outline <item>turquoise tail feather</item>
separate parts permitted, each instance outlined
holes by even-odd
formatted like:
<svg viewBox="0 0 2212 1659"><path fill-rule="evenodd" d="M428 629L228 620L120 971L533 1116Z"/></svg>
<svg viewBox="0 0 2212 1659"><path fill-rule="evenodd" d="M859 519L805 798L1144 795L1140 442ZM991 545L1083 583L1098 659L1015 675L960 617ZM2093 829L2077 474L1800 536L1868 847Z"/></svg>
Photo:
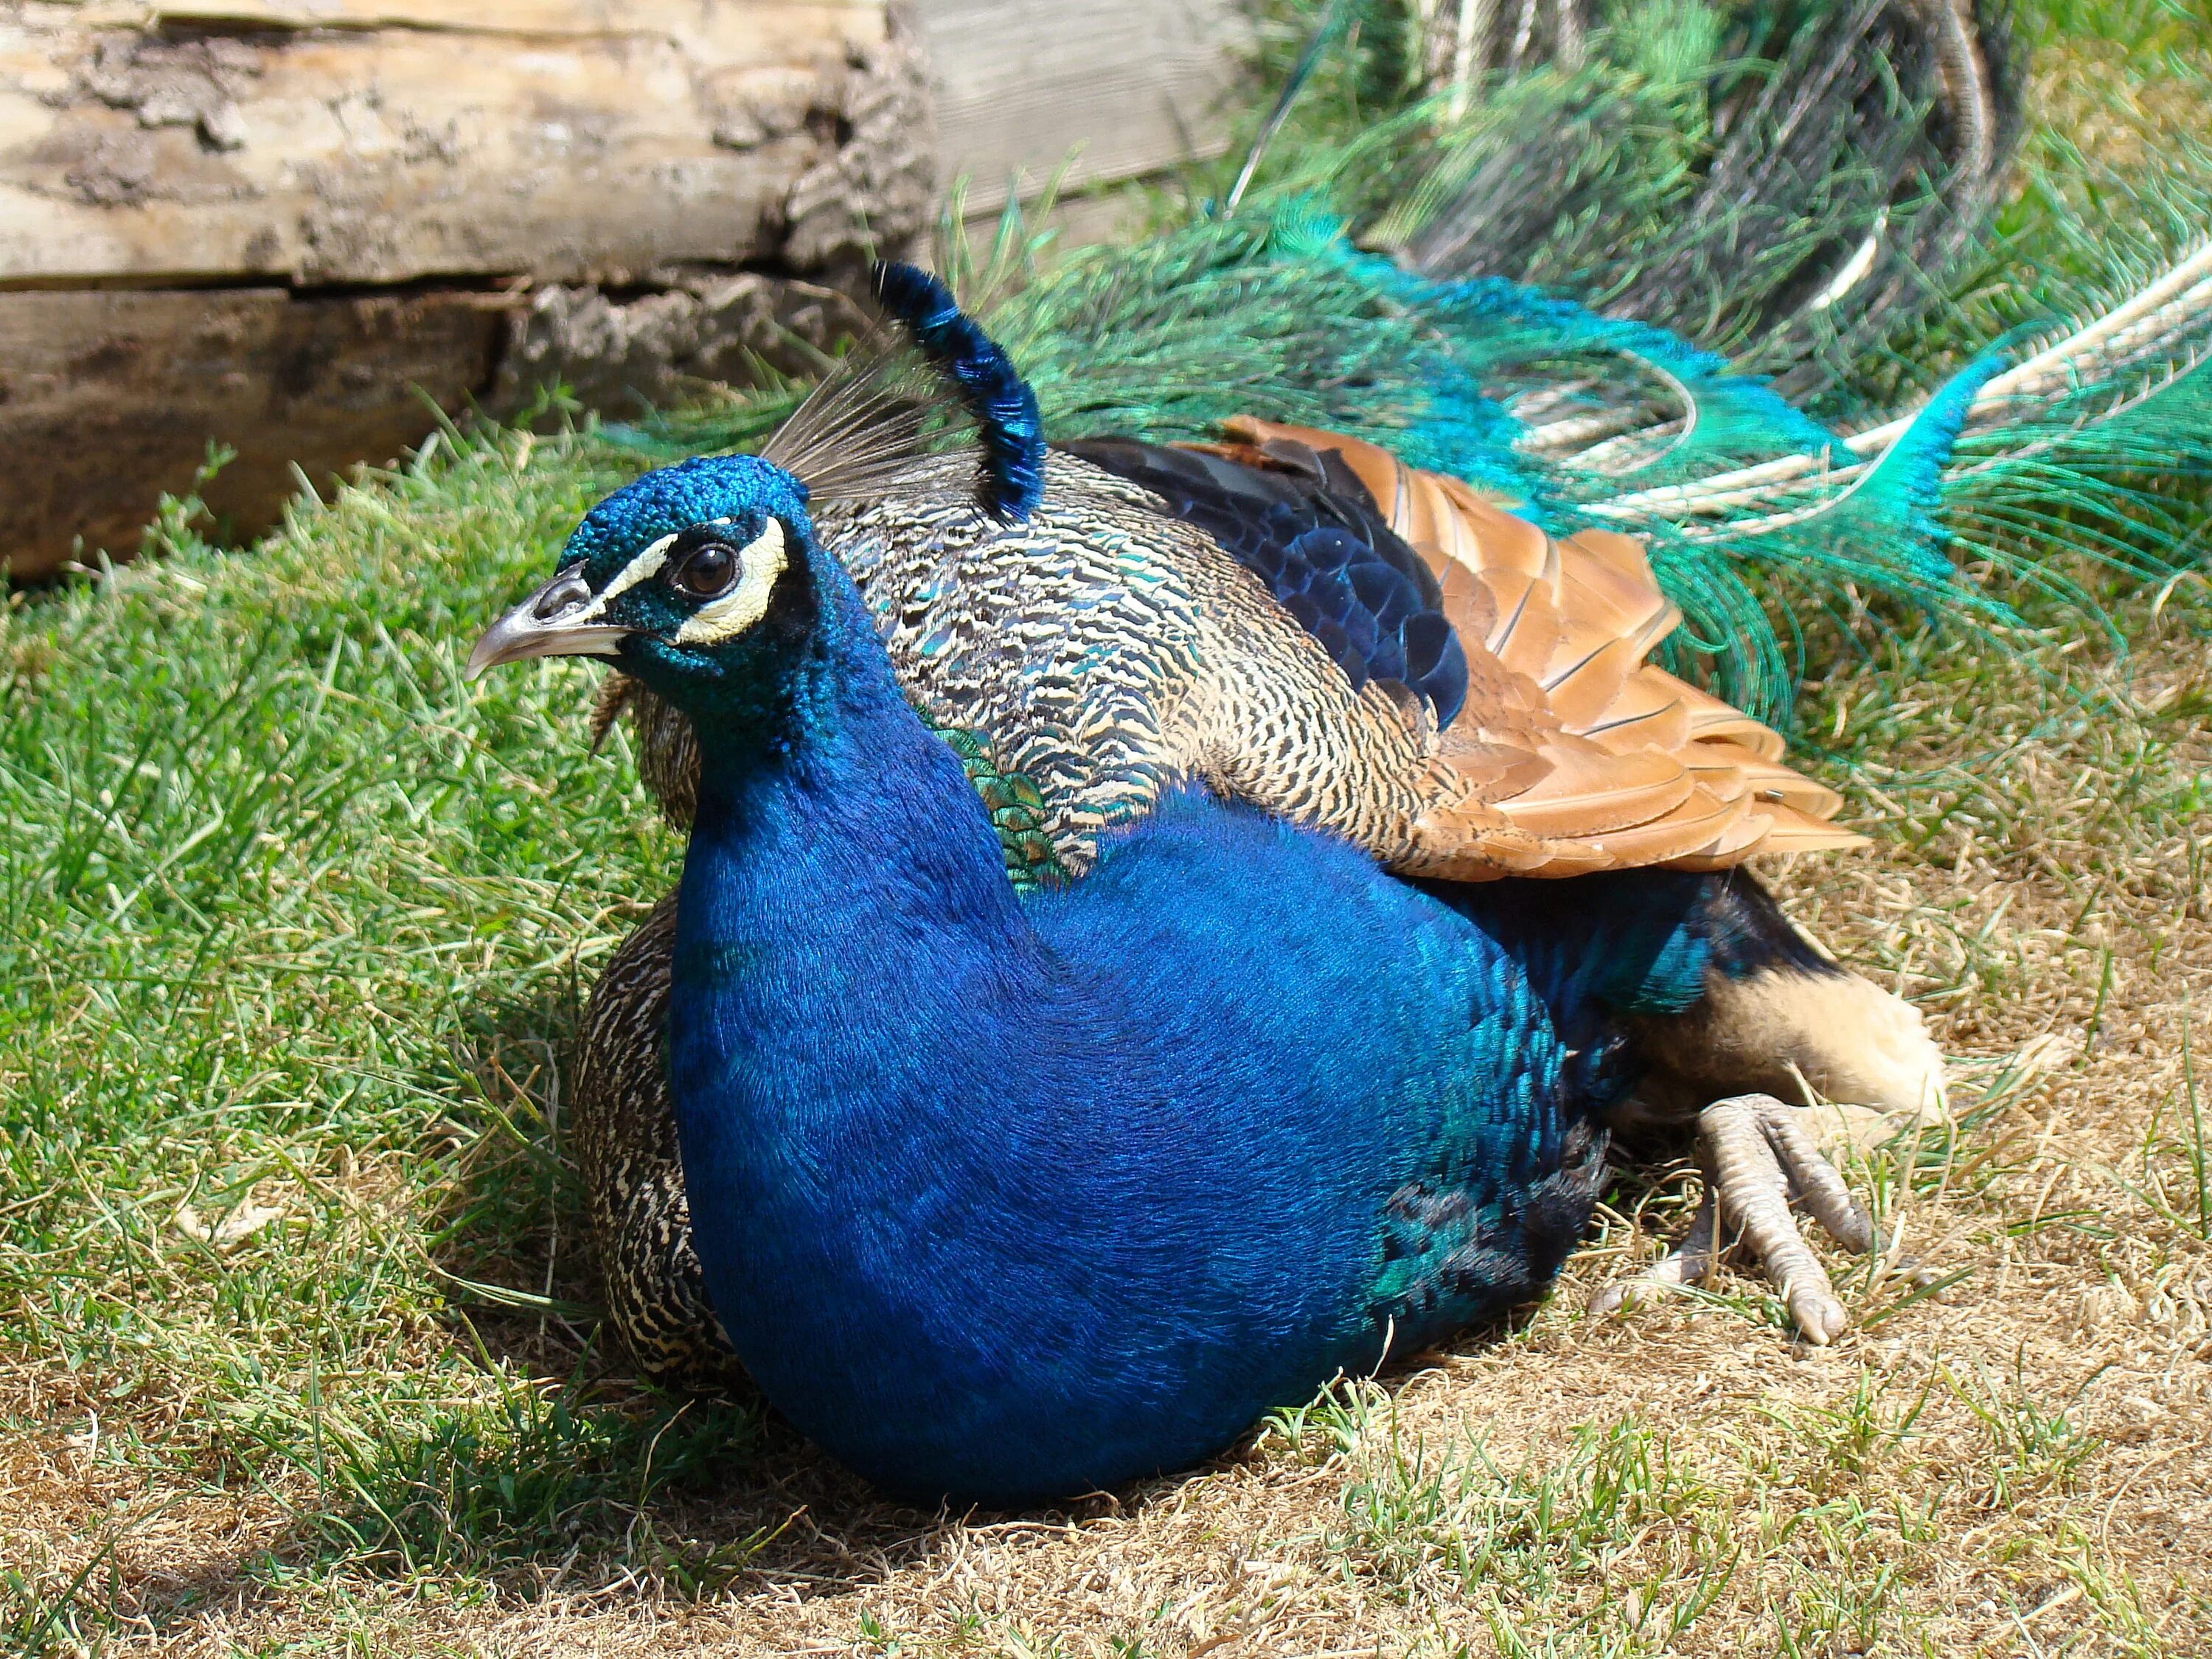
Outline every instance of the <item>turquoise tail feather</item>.
<svg viewBox="0 0 2212 1659"><path fill-rule="evenodd" d="M1435 280L1357 247L1330 194L1279 191L1231 217L1202 214L1132 247L1079 249L1045 274L1025 269L1019 226L1000 239L1015 269L947 266L1002 296L980 314L1036 388L1046 431L1058 437L1211 438L1229 416L1250 415L1357 435L1506 498L1554 531L1600 524L1645 536L1660 582L1686 617L1659 659L1761 719L1784 726L1820 620L1948 626L2004 639L2015 597L2058 601L2087 628L2112 626L2061 556L2083 556L2138 578L2164 578L2194 557L2201 512L2170 481L2212 473L2212 403L2196 364L2212 343L2212 280L2173 290L2156 329L2082 356L2059 386L1990 400L2018 357L1985 353L1940 386L1907 423L1853 433L1801 409L1765 378L1734 372L1727 358L1656 325L1608 315L1557 292L1497 276ZM744 441L761 426L750 413L714 428L690 423L666 447L688 451ZM1303 169L1347 198L1356 145ZM1398 214L1392 234L1402 246L1418 218ZM1967 564L1994 573L1996 583L1961 579Z"/></svg>

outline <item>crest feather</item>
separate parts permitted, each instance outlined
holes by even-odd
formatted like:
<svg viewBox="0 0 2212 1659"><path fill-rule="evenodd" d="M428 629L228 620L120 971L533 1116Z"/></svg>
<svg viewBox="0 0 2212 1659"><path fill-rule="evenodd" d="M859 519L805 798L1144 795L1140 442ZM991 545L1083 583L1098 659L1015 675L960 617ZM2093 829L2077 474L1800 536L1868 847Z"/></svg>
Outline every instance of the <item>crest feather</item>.
<svg viewBox="0 0 2212 1659"><path fill-rule="evenodd" d="M1001 348L962 311L941 281L912 265L878 264L872 282L888 325L824 380L763 447L761 456L801 481L813 503L864 495L887 487L918 459L963 441L977 451L976 499L988 512L1012 522L1028 517L1041 496L1044 445L1036 398Z"/></svg>

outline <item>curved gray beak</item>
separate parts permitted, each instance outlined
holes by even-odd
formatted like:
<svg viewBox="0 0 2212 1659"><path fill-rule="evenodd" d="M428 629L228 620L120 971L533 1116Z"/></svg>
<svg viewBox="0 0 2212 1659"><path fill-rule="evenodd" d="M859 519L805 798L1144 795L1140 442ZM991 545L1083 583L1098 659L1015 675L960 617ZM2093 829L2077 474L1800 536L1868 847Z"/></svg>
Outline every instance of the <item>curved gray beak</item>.
<svg viewBox="0 0 2212 1659"><path fill-rule="evenodd" d="M477 641L465 665L465 678L472 681L491 666L531 658L564 655L615 656L619 643L634 629L580 620L595 596L576 565L571 565L532 596L497 619Z"/></svg>

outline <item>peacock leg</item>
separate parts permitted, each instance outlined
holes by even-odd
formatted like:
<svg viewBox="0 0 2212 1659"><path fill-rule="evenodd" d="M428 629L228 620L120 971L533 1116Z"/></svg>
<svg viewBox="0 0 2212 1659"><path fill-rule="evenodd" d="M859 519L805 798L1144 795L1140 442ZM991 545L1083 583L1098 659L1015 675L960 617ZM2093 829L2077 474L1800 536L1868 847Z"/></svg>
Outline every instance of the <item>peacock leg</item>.
<svg viewBox="0 0 2212 1659"><path fill-rule="evenodd" d="M1847 1329L1850 1319L1821 1264L1807 1246L1790 1209L1793 1202L1808 1211L1841 1246L1855 1254L1869 1254L1879 1244L1875 1228L1803 1125L1801 1112L1771 1096L1754 1092L1708 1104L1698 1115L1698 1140L1706 1194L1684 1240L1651 1268L1603 1287L1592 1300L1591 1310L1600 1314L1644 1305L1667 1290L1709 1277L1720 1249L1738 1243L1756 1258L1778 1288L1806 1341L1825 1346Z"/></svg>

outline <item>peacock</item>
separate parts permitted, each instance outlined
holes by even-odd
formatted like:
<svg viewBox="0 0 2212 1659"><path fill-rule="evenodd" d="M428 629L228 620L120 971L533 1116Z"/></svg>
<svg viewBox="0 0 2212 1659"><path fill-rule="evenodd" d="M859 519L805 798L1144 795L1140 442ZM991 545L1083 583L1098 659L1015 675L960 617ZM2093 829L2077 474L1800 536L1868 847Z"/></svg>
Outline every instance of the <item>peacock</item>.
<svg viewBox="0 0 2212 1659"><path fill-rule="evenodd" d="M586 519L552 583L488 633L473 664L582 652L616 659L599 723L629 714L648 784L693 835L684 884L611 962L587 1013L574 1127L617 1322L649 1370L697 1377L737 1361L828 1447L896 1491L1009 1501L1091 1487L1205 1455L1267 1408L1534 1294L1584 1227L1611 1136L1692 1121L1709 1170L1705 1205L1680 1248L1607 1304L1704 1271L1726 1222L1764 1259L1808 1340L1832 1339L1845 1315L1784 1205L1784 1183L1850 1249L1874 1233L1778 1096L1803 1090L1917 1112L1942 1108L1942 1061L1911 1009L1828 961L1740 866L1754 853L1843 847L1834 794L1788 769L1771 726L1646 660L1691 631L1729 641L1720 684L1771 714L1788 684L1747 569L1820 573L1914 600L1958 597L1934 519L2063 467L2140 457L2154 407L2171 462L2203 451L2191 365L2206 283L2200 257L2084 331L1959 375L1913 417L1843 440L1674 336L1501 282L1376 258L1304 198L1265 218L1217 216L1017 296L994 320L1040 368L1054 427L1090 411L1115 436L1042 446L1040 399L1004 352L928 277L889 267L878 293L934 379L919 385L878 358L838 377L762 448L649 473ZM1130 367L1196 314L1291 289L1316 299L1305 378L1242 388L1267 416L1221 407L1239 389ZM973 451L933 441L956 415L975 427Z"/></svg>
<svg viewBox="0 0 2212 1659"><path fill-rule="evenodd" d="M665 1061L695 1252L722 1330L769 1397L839 1456L894 1492L1008 1504L1106 1486L1216 1450L1265 1410L1524 1299L1547 1280L1585 1226L1602 1176L1608 1114L1627 1097L1631 1018L1725 1024L1705 984L1716 956L1742 960L1762 1001L1813 997L1796 1024L1809 1046L1770 1066L1897 1071L1856 1093L1918 1103L1940 1090L1940 1064L1911 1009L1818 959L1734 867L1753 852L1839 846L1834 794L1786 767L1771 731L1643 659L1676 623L1632 539L1598 530L1554 538L1458 484L1345 437L1247 420L1208 449L1103 440L1047 450L1030 388L934 277L887 265L878 295L977 425L976 452L932 453L928 399L864 368L804 409L758 455L701 458L647 474L586 516L552 580L485 633L470 668L552 653L605 655L689 728L691 839L667 941ZM1808 1336L1834 1335L1843 1313L1778 1194L1784 1173L1862 1249L1872 1236L1780 1102L1753 1092L1705 1106L1717 1204L1764 1253ZM958 720L1035 802L1028 895L1009 877L1007 839L944 728ZM1729 1044L1668 1057L1696 1086ZM1544 904L1531 878L1571 876L1571 903Z"/></svg>
<svg viewBox="0 0 2212 1659"><path fill-rule="evenodd" d="M1741 1093L1834 1097L1927 1116L1942 1109L1942 1062L1912 1008L1837 965L1796 930L1741 862L1752 855L1857 845L1829 823L1840 798L1786 767L1775 732L1641 659L1678 622L1633 539L1597 528L1552 538L1450 479L1411 470L1362 441L1243 418L1210 449L1097 440L1060 445L1046 464L1056 486L1015 531L973 514L955 460L910 465L894 495L855 512L830 498L817 520L869 602L906 695L954 751L998 834L1009 881L1024 890L1087 871L1101 836L1146 817L1177 778L1344 835L1400 873L1465 884L1454 899L1534 974L1557 1015L1606 1063L1606 1130L1650 1135ZM732 1369L691 1253L674 1121L660 1057L677 907L665 900L609 962L586 1012L570 1127L616 1323L646 1369L670 1381L710 1383ZM1778 1170L1754 1148L1733 1186L1716 1182L1686 1244L1644 1277L1665 1284L1703 1273L1718 1210L1761 1217L1756 1236L1808 1339L1825 1344L1847 1323L1824 1273L1765 1200ZM673 823L693 823L700 759L690 717L618 668L599 697L597 732L629 715L644 777ZM1119 570L1135 532L1191 596L1168 611L1128 592ZM1202 627L1209 612L1249 610L1249 589L1223 566L1224 556L1268 590L1250 628L1224 635ZM1785 1152L1797 1187L1841 1191L1800 1136ZM1824 1213L1836 1236L1865 1249L1873 1231L1841 1203ZM1194 694L1184 683L1205 662L1233 665L1237 678ZM1711 1116L1711 1155L1741 1132L1726 1109ZM1435 662L1419 655L1423 611L1444 623ZM1010 655L997 632L1014 617L1039 640ZM951 501L964 534L933 520L931 501ZM1603 1306L1634 1299L1632 1285L1610 1288ZM1601 960L1620 976L1581 985Z"/></svg>

